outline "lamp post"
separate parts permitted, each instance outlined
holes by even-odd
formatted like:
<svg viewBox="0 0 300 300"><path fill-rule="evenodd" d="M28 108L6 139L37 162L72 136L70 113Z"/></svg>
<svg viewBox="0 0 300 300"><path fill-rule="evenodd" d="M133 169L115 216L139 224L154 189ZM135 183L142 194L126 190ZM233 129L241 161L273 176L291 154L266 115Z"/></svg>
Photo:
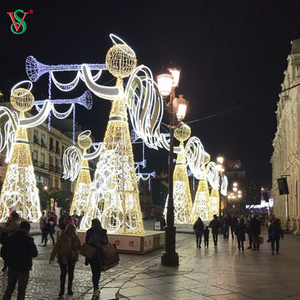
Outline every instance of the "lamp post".
<svg viewBox="0 0 300 300"><path fill-rule="evenodd" d="M222 201L221 188L224 172L225 170L223 165L224 159L223 157L219 155L217 158L217 163L216 167L219 173L219 219L221 216L221 209L222 211L221 205Z"/></svg>
<svg viewBox="0 0 300 300"><path fill-rule="evenodd" d="M233 185L232 190L228 195L228 201L231 205L235 205L239 204L239 214L241 214L241 206L240 208L242 197L242 191L238 189L238 184L237 182L233 182Z"/></svg>
<svg viewBox="0 0 300 300"><path fill-rule="evenodd" d="M181 95L176 99L175 90L178 85L180 74L180 70L175 68L168 68L169 73L161 74L157 76L158 89L165 101L169 96L169 102L165 104L168 109L170 118L170 139L169 162L169 183L168 190L169 194L167 210L167 215L165 231L165 248L162 254L161 259L161 264L167 266L175 266L179 264L179 259L178 255L175 250L175 242L176 244L175 233L176 228L174 225L174 211L173 190L174 154L174 131L177 125L177 122L175 122L175 113L177 116L177 120L180 121L184 118L186 109L186 102Z"/></svg>

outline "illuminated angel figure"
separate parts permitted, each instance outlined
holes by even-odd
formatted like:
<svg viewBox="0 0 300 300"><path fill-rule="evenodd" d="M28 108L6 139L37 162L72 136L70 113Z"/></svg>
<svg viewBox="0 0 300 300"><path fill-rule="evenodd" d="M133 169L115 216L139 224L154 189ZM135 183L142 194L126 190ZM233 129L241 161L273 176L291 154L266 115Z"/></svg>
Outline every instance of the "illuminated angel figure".
<svg viewBox="0 0 300 300"><path fill-rule="evenodd" d="M106 68L117 80L116 86L120 93L116 96L110 98L113 100L108 123L105 134L100 157L95 173L94 179L92 183L89 198L92 206L86 219L101 218L102 225L110 232L125 233L144 233L144 230L139 200L139 193L135 171L131 140L130 135L126 107L126 99L123 86L123 78L129 77L136 67L136 57L134 51L126 44L121 39L119 44L115 42L116 36L110 35L115 45L108 50L106 57ZM85 82L91 91L102 97L101 87L94 83L88 66L83 65L82 70ZM85 226L89 227L91 225L86 222ZM104 172L106 176L102 176Z"/></svg>
<svg viewBox="0 0 300 300"><path fill-rule="evenodd" d="M88 130L81 133L78 137L78 144L82 151L75 146L71 146L66 149L63 156L63 163L64 171L63 178L73 181L77 178L76 185L70 211L73 212L75 209L79 215L82 211L86 213L89 209L88 195L90 189L91 179L88 161L97 158L100 154L101 145L92 153L87 153L87 151L92 145L92 140L90 136L91 132Z"/></svg>
<svg viewBox="0 0 300 300"><path fill-rule="evenodd" d="M174 212L174 224L189 224L193 223L192 214L192 200L186 164L186 160L185 155L184 146L183 142L190 138L191 130L189 126L184 124L175 129L174 136L176 139L180 141L180 145L181 151L177 154L177 158L176 165L174 169L173 180L173 190ZM167 209L168 201L166 201L165 214Z"/></svg>
<svg viewBox="0 0 300 300"><path fill-rule="evenodd" d="M13 107L20 112L19 115L5 107L0 107L0 119L5 122L3 127L4 133L4 137L0 130L0 152L6 148L6 162L8 162L7 170L1 193L0 208L0 222L3 222L9 215L11 210L15 210L24 218L34 222L38 221L41 215L40 208L40 202L32 161L27 131L27 128L34 127L44 122L52 108L52 104L46 99L39 113L33 117L25 118L25 113L33 107L34 97L30 91L32 87L31 82L30 90L16 87L25 82L21 82L12 89L10 100Z"/></svg>

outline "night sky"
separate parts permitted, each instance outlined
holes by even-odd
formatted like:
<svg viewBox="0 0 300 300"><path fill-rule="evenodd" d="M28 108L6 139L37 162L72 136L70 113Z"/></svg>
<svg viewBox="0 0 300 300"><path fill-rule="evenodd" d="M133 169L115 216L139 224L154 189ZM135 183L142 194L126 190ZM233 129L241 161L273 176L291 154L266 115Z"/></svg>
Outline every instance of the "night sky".
<svg viewBox="0 0 300 300"><path fill-rule="evenodd" d="M35 1L27 1L0 0L0 89L7 97L12 86L19 81L27 79L24 66L26 57L32 55L45 64L74 63L104 63L107 50L112 46L109 34L113 33L119 36L135 50L139 64L148 65L155 75L171 61L182 68L180 86L176 89L177 94L182 93L189 102L186 122L200 120L190 123L192 134L200 138L206 150L214 160L219 153L227 159L240 159L250 177L260 179L263 185L271 184L271 167L272 143L276 130L276 106L287 63L286 59L291 49L290 41L300 38L300 0L270 1L184 0L135 0ZM86 129L90 129L97 140L102 140L107 122L110 102L94 96L94 106L90 112L78 106L76 120ZM12 12L17 9L33 10L33 14L26 15L27 31L17 36L10 29L12 22L7 12ZM159 156L155 151L146 150L146 157L149 162L147 170L167 171L167 163L163 164L160 160L167 152L162 149ZM37 99L46 99L48 89L46 74L34 86L32 91ZM82 82L72 94L62 94L53 88L52 98L78 97L86 88ZM106 74L99 79L98 84L113 85L115 82L110 74ZM70 80L74 74L59 74L59 79ZM134 146L137 160L141 154L141 146Z"/></svg>

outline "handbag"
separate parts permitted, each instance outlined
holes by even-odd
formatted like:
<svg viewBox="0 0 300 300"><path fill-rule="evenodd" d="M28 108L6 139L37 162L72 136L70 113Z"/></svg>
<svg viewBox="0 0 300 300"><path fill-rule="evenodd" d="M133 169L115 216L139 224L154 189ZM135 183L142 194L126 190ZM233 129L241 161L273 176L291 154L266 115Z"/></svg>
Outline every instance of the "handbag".
<svg viewBox="0 0 300 300"><path fill-rule="evenodd" d="M259 244L263 244L264 240L264 238L259 236L258 239Z"/></svg>
<svg viewBox="0 0 300 300"><path fill-rule="evenodd" d="M104 271L105 271L117 265L120 259L119 260L119 255L116 247L115 244L108 243L103 245L100 248L102 258L101 263L101 270Z"/></svg>
<svg viewBox="0 0 300 300"><path fill-rule="evenodd" d="M96 252L96 248L86 243L83 243L83 244L80 249L79 252L79 254L87 258L87 259L91 259L95 253Z"/></svg>

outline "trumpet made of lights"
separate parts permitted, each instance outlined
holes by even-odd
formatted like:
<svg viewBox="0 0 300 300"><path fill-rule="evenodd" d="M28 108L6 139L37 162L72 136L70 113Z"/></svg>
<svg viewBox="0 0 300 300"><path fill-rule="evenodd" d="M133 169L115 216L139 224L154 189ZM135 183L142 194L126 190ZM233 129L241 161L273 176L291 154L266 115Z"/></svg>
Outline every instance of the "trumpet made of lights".
<svg viewBox="0 0 300 300"><path fill-rule="evenodd" d="M73 181L77 178L76 185L70 211L73 212L75 209L79 215L82 211L86 212L89 208L88 196L90 191L91 179L88 161L95 158L99 156L100 154L101 145L97 148L95 152L87 154L87 150L91 148L92 145L91 132L88 130L81 133L78 137L78 145L80 149L74 146L71 146L66 149L63 156L63 163L64 171L63 178Z"/></svg>
<svg viewBox="0 0 300 300"><path fill-rule="evenodd" d="M109 49L106 58L106 66L108 70L117 80L116 86L120 92L119 96L114 99L110 112L109 119L104 138L100 157L97 166L89 195L89 199L91 206L87 214L83 219L83 226L87 228L91 225L90 220L97 218L101 219L102 225L105 228L111 233L133 234L143 234L144 230L140 205L139 200L139 193L135 171L132 147L128 122L126 107L126 99L123 86L123 78L128 77L134 70L136 66L136 59L134 51L120 39L120 43L114 43L114 46ZM85 81L88 87L96 94L98 93L98 87L92 80L87 69L82 73L87 77Z"/></svg>
<svg viewBox="0 0 300 300"><path fill-rule="evenodd" d="M190 136L191 130L189 126L185 124L183 124L176 128L174 132L174 137L181 142L180 143L181 152L177 154L177 159L173 175L173 184L174 186L173 191L174 213L174 224L190 224L193 222L192 213L192 200L190 188L189 183L188 174L185 162L185 155L184 146L183 142L187 140ZM166 201L165 214L167 213L167 209L168 201Z"/></svg>

